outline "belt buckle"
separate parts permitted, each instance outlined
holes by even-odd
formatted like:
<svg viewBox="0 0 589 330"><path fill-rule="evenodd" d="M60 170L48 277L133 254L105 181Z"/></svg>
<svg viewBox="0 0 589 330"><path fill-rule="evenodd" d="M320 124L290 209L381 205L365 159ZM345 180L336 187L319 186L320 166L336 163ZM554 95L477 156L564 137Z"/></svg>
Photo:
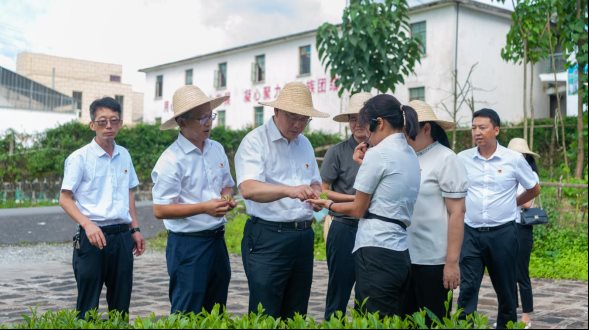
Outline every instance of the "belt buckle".
<svg viewBox="0 0 589 330"><path fill-rule="evenodd" d="M300 224L304 223L301 221L295 221L294 224L295 231L296 230L304 229L305 228L300 228Z"/></svg>
<svg viewBox="0 0 589 330"><path fill-rule="evenodd" d="M488 232L490 231L490 227L481 227L477 228L479 232Z"/></svg>

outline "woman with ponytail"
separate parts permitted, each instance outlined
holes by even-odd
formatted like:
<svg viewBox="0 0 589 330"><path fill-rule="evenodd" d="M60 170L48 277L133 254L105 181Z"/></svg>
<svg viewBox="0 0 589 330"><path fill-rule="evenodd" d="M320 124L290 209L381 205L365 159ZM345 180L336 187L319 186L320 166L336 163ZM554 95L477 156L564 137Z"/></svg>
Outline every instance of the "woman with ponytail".
<svg viewBox="0 0 589 330"><path fill-rule="evenodd" d="M402 104L392 95L380 94L367 101L359 114L360 125L367 124L371 133L369 143L362 143L356 147L354 158L361 164L354 186L356 193L354 202L336 203L330 200L308 200L314 204L327 208L331 211L360 219L353 252L354 256L356 281L355 291L356 301L363 304L363 311L374 312L379 311L381 316L401 315L404 298L408 286L411 264L408 249L406 228L410 223L420 184L420 172L418 159L414 151L407 143L407 139L415 139L419 129L417 114L413 108Z"/></svg>

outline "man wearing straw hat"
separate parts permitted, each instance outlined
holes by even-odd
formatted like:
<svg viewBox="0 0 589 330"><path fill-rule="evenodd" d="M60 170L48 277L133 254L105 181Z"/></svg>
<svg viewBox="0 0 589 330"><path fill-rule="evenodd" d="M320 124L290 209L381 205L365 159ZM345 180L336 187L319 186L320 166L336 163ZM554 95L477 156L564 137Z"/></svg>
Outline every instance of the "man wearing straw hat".
<svg viewBox="0 0 589 330"><path fill-rule="evenodd" d="M216 116L212 111L229 97L225 96L210 99L196 86L188 85L180 88L174 93L172 106L174 113L173 117L162 124L160 129L164 130L179 127L178 139L164 151L158 160L152 172L152 178L154 185L152 190L154 215L163 220L168 233L166 256L168 273L170 277L169 288L169 296L171 303L171 313L182 312L190 312L199 313L202 308L210 311L215 304L226 304L231 273L228 255L224 237L225 214L235 206L235 202L232 198L234 182L231 176L227 157L221 144L209 139L212 123Z"/></svg>
<svg viewBox="0 0 589 330"><path fill-rule="evenodd" d="M302 133L312 117L328 117L329 115L314 109L310 92L306 86L298 81L286 84L275 101L260 104L274 108L274 115L263 125L248 133L241 143L235 157L235 162L238 187L245 201L247 212L250 217L245 226L242 244L242 257L249 288L249 311L256 311L260 302L268 315L285 318L292 317L295 313L306 314L312 281L314 236L312 228L313 207L304 200L318 197L321 190L321 180L313 149L308 139Z"/></svg>
<svg viewBox="0 0 589 330"><path fill-rule="evenodd" d="M498 115L493 109L480 109L473 114L472 125L472 134L476 147L463 151L458 155L466 169L469 183L466 201L464 240L460 260L461 281L458 307L463 309L462 317L476 311L480 286L484 269L487 269L498 299L497 328L505 328L509 321L517 322L516 305L516 262L518 250L517 230L515 220L520 215L516 206L523 205L540 194L540 187L536 176L522 155L498 144L497 137L500 131L500 120ZM526 192L519 195L516 194L518 184L522 185Z"/></svg>
<svg viewBox="0 0 589 330"><path fill-rule="evenodd" d="M330 148L326 153L321 167L322 187L323 191L327 193L329 199L335 202L352 202L355 196L354 182L360 166L352 158L354 150L359 143L365 142L369 135L368 127L360 125L358 121L358 113L365 103L373 96L369 93L363 92L351 96L347 111L336 115L332 120L342 123L348 123L352 134L350 138ZM355 280L355 265L352 253L355 241L359 219L333 212L329 212L333 219L327 230L329 233L326 240L326 253L329 275L324 318L328 320L335 311L341 311L345 314L347 306Z"/></svg>

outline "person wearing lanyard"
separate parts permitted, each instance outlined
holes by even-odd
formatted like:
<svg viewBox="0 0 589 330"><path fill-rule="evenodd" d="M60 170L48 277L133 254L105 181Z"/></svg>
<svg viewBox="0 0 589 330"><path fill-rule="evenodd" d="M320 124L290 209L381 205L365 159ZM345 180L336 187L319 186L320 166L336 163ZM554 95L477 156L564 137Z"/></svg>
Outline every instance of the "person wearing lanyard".
<svg viewBox="0 0 589 330"><path fill-rule="evenodd" d="M76 309L79 313L77 318L85 318L86 312L99 307L99 298L104 284L107 289L106 298L109 310L116 310L128 315L132 289L133 255L139 256L145 251L145 242L140 232L133 190L139 183L129 152L114 142L122 124L121 115L121 106L114 98L106 97L94 101L90 106L90 128L97 134L91 143L73 152L65 161L65 167L59 202L64 211L78 224L78 233L74 237L73 268L78 290Z"/></svg>
<svg viewBox="0 0 589 330"><path fill-rule="evenodd" d="M302 133L312 117L328 117L329 115L314 109L310 91L305 85L299 82L286 83L275 101L260 104L274 108L274 114L266 123L247 134L242 141L236 153L235 162L238 188L245 201L247 213L250 217L246 223L241 245L243 264L248 281L249 293L249 310L255 312L260 302L268 315L283 318L293 317L295 313L306 314L312 281L314 234L312 229L313 207L304 200L318 197L321 190L321 180L313 148L308 140Z"/></svg>
<svg viewBox="0 0 589 330"><path fill-rule="evenodd" d="M508 321L517 322L516 305L516 263L518 251L518 239L515 219L520 216L517 207L526 203L540 194L540 187L536 176L527 162L521 155L500 145L496 140L500 130L500 118L493 109L482 109L474 112L472 122L472 136L476 147L462 151L458 155L465 167L469 185L466 200L466 208L464 238L460 260L461 280L458 307L463 309L462 317L477 310L479 291L485 268L487 269L498 299L497 328L505 328ZM524 194L516 195L518 183L525 188Z"/></svg>
<svg viewBox="0 0 589 330"><path fill-rule="evenodd" d="M354 200L355 191L353 187L359 165L352 159L354 150L359 143L365 142L369 135L367 127L358 124L358 113L366 101L373 96L369 93L363 92L352 95L349 101L348 110L335 116L333 120L337 122L347 122L352 134L349 139L334 146L327 150L320 170L323 192L327 192L327 198L339 202L350 202ZM326 253L329 275L324 318L328 320L335 311L341 311L345 314L349 298L355 282L353 250L359 219L331 212L333 219L328 231L326 242Z"/></svg>
<svg viewBox="0 0 589 330"><path fill-rule="evenodd" d="M336 203L331 200L315 199L308 201L317 206L327 208L331 211L360 219L354 247L355 273L356 278L355 293L356 300L362 303L366 300L364 310L370 312L379 311L381 316L401 315L404 298L408 286L411 264L408 251L406 227L411 224L411 218L420 187L420 177L419 162L414 151L407 142L407 138L415 140L419 127L415 110L409 106L403 105L393 95L381 94L370 99L360 111L360 124L369 124L370 142L358 144L353 157L361 163L354 185L356 194L353 202ZM369 143L371 148L367 149Z"/></svg>
<svg viewBox="0 0 589 330"><path fill-rule="evenodd" d="M464 167L455 153L451 150L445 130L453 128L454 123L438 119L430 105L420 100L413 100L408 103L417 111L420 130L415 140L408 141L418 155L421 171L421 183L418 197L414 209L411 225L408 229L409 252L411 259L411 280L405 306L405 314L411 315L424 307L430 309L441 321L446 315L445 304L449 290L455 290L460 282L459 258L463 240L465 205L465 199L468 184ZM452 310L451 300L447 312Z"/></svg>
<svg viewBox="0 0 589 330"><path fill-rule="evenodd" d="M228 289L231 273L228 253L224 237L225 214L237 205L232 197L234 182L231 176L227 157L221 144L209 138L213 121L217 115L211 111L227 100L228 96L209 99L197 86L189 85L179 88L173 95L173 116L161 125L162 130L179 127L178 139L165 150L159 158L152 172L153 188L153 208L155 217L163 220L168 233L166 252L167 269L170 277L169 286L169 296L171 304L171 313L182 312L200 313L202 308L209 311L217 304L225 305L227 301Z"/></svg>

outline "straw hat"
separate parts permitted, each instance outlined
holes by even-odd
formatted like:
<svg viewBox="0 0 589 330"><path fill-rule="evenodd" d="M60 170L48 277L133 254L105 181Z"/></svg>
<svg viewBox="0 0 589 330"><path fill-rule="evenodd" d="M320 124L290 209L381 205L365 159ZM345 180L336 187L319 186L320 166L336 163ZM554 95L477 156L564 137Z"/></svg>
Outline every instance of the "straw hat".
<svg viewBox="0 0 589 330"><path fill-rule="evenodd" d="M455 124L452 122L441 120L437 118L431 106L425 102L420 100L413 100L408 103L409 107L410 106L417 112L418 116L418 122L434 122L436 123L445 130L454 128Z"/></svg>
<svg viewBox="0 0 589 330"><path fill-rule="evenodd" d="M213 98L208 98L197 86L191 85L186 85L176 90L173 96L172 106L174 114L172 118L160 125L160 130L165 130L177 127L176 118L181 115L204 104L210 103L211 110L217 107L227 100L230 96L224 96Z"/></svg>
<svg viewBox="0 0 589 330"><path fill-rule="evenodd" d="M349 122L349 115L357 115L364 105L366 101L367 101L374 96L367 92L362 92L358 93L352 95L350 99L347 111L341 113L335 116L333 120L337 122Z"/></svg>
<svg viewBox="0 0 589 330"><path fill-rule="evenodd" d="M258 102L262 105L276 108L288 112L311 117L329 117L329 114L316 110L313 106L311 94L308 88L303 83L297 82L291 82L286 84L279 94L276 100L269 102Z"/></svg>
<svg viewBox="0 0 589 330"><path fill-rule="evenodd" d="M508 145L508 149L524 154L529 154L534 156L540 158L540 155L531 151L529 148L527 143L525 139L521 138L512 138L509 143Z"/></svg>

